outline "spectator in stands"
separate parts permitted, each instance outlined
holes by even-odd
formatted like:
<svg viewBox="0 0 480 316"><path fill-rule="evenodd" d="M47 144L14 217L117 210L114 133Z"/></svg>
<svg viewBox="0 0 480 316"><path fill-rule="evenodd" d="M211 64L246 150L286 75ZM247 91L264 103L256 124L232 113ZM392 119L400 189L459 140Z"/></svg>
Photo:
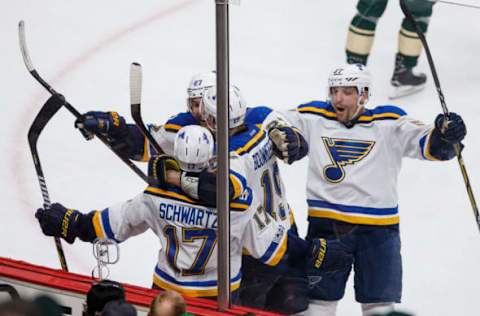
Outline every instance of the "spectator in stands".
<svg viewBox="0 0 480 316"><path fill-rule="evenodd" d="M0 303L0 316L42 316L35 308L31 303L20 299L13 299L15 300L10 300Z"/></svg>
<svg viewBox="0 0 480 316"><path fill-rule="evenodd" d="M32 304L41 316L61 316L63 315L62 310L58 303L52 298L50 296L44 295L39 295L33 299Z"/></svg>
<svg viewBox="0 0 480 316"><path fill-rule="evenodd" d="M167 291L163 291L152 300L150 307L149 316L178 316L183 315L186 311L186 304L183 297L179 293L169 290L165 290Z"/></svg>
<svg viewBox="0 0 480 316"><path fill-rule="evenodd" d="M106 304L111 301L118 300L125 300L125 294L123 286L119 283L114 281L108 280L103 280L93 285L87 294L86 305L86 309L83 314L85 316L94 316L98 313L102 312Z"/></svg>
<svg viewBox="0 0 480 316"><path fill-rule="evenodd" d="M129 303L124 300L115 300L107 303L106 304L101 314L103 316L137 316L137 312L135 308Z"/></svg>

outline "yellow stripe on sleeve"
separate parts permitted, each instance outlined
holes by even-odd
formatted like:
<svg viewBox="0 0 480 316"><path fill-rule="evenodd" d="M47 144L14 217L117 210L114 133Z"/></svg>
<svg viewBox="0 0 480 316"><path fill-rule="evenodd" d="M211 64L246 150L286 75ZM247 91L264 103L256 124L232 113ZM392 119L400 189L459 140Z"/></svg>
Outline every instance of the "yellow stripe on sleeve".
<svg viewBox="0 0 480 316"><path fill-rule="evenodd" d="M182 126L175 124L165 124L164 127L167 130L172 130L179 131L182 127Z"/></svg>
<svg viewBox="0 0 480 316"><path fill-rule="evenodd" d="M149 150L149 143L147 138L145 136L144 141L144 148L142 157L140 161L144 162L148 161L150 157Z"/></svg>
<svg viewBox="0 0 480 316"><path fill-rule="evenodd" d="M235 176L231 174L230 175L230 180L232 183L234 189L234 193L233 197L234 199L240 197L243 191L243 189L241 181Z"/></svg>
<svg viewBox="0 0 480 316"><path fill-rule="evenodd" d="M238 148L236 151L236 153L240 155L241 154L248 151L264 134L264 133L263 129L260 129L258 133L251 139L242 147Z"/></svg>
<svg viewBox="0 0 480 316"><path fill-rule="evenodd" d="M424 155L428 160L437 161L439 160L431 154L430 149L431 141L431 137L433 130L434 129L431 129L427 137L427 139L426 143L424 147Z"/></svg>
<svg viewBox="0 0 480 316"><path fill-rule="evenodd" d="M92 220L96 236L99 238L106 238L106 234L104 233L102 221L101 217L101 213L100 211L96 211Z"/></svg>

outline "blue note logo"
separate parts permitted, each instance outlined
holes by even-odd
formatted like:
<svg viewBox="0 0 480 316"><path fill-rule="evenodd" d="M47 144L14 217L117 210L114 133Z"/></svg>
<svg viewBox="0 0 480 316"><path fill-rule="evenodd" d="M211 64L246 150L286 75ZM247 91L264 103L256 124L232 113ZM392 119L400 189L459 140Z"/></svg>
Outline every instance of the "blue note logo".
<svg viewBox="0 0 480 316"><path fill-rule="evenodd" d="M332 163L324 167L323 172L327 181L334 183L340 183L345 177L345 172L344 167L347 165L352 165L366 157L370 152L374 146L375 142L373 141L356 140L348 139L342 139L323 137L322 138Z"/></svg>

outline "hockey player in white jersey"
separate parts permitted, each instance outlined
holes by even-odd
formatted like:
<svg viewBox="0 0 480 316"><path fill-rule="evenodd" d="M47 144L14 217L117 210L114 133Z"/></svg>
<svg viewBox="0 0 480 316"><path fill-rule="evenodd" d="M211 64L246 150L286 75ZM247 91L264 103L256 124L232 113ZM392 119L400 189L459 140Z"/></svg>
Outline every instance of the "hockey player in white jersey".
<svg viewBox="0 0 480 316"><path fill-rule="evenodd" d="M243 278L240 295L242 305L288 313L300 312L308 307L307 287L308 283L304 272L307 259L305 254L311 245L299 238L293 221L293 217L286 199L285 192L274 153L275 147L279 156L291 162L300 155L291 156L292 148L288 149L287 133L294 128L283 118L261 107L256 119L261 124L264 120L270 128L270 134L276 133L277 145L273 144L264 128L244 121L248 109L237 87L230 88L229 120L230 136L229 141L231 161L244 166L244 176L254 192L262 201L263 206L246 229L258 232L247 235L245 240L253 243L253 247L263 247L266 255L256 260L247 255L243 257ZM204 92L202 104L206 126L215 133L216 129L216 87L211 87ZM268 237L261 237L273 230L283 232L277 243L265 248ZM178 174L177 185L197 183L199 188L204 187L201 177L198 181L183 181L184 174ZM306 144L299 132L292 130L299 143ZM215 204L215 195L211 193L210 197L202 197ZM337 264L342 265L342 259L339 255ZM210 173L213 183L216 174ZM308 150L304 149L304 156ZM253 236L253 241L248 237Z"/></svg>
<svg viewBox="0 0 480 316"><path fill-rule="evenodd" d="M81 240L91 242L97 238L109 238L120 242L151 229L158 237L162 245L153 277L154 286L164 289L172 289L188 296L205 297L215 297L217 293L217 234L217 217L216 210L186 195L182 190L172 187L148 186L145 191L129 201L117 204L102 211L93 211L85 215L73 209L68 209L57 203L46 209L37 209L36 216L44 233L49 236L59 236L71 244L78 236ZM193 174L201 172L207 168L213 153L214 143L210 132L202 127L193 125L183 128L177 135L174 149L180 170ZM240 272L242 247L245 228L257 209L257 203L250 189L246 188L240 198L230 202L231 229L231 289L235 294L240 284L241 276ZM154 156L149 163L149 175L151 179L159 179L165 171L160 165L169 165L173 168L177 163L173 158L166 156ZM250 248L254 255L264 255L255 253L255 248Z"/></svg>
<svg viewBox="0 0 480 316"><path fill-rule="evenodd" d="M328 102L314 101L300 105L294 110L285 112L286 117L303 132L309 144L309 160L307 184L307 196L309 223L307 238L336 238L355 255L348 268L328 275L318 272L309 273L311 290L310 294L311 302L309 309L312 315L335 315L337 302L343 297L347 280L353 265L355 273L354 278L356 300L361 303L363 315L381 314L394 308L394 303L401 301L402 275L397 188L397 180L403 156L425 160L449 160L456 156L453 144L459 144L466 134L465 124L459 115L450 112L448 119L442 114L438 115L433 125L426 125L408 116L402 109L390 105L378 106L372 109L365 108L371 92L370 76L365 67L359 64L337 66L330 74L328 80L328 92L329 98Z"/></svg>

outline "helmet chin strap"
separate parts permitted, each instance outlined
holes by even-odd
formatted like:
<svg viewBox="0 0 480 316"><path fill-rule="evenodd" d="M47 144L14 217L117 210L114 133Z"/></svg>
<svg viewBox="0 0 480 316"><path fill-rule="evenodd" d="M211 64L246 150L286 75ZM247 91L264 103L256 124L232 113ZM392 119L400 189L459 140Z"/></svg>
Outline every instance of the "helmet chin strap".
<svg viewBox="0 0 480 316"><path fill-rule="evenodd" d="M360 95L357 101L356 108L355 112L354 113L348 121L343 124L348 128L352 128L355 124L357 120L358 117L363 113L364 105L366 102L366 101L362 103L360 102L363 95Z"/></svg>

